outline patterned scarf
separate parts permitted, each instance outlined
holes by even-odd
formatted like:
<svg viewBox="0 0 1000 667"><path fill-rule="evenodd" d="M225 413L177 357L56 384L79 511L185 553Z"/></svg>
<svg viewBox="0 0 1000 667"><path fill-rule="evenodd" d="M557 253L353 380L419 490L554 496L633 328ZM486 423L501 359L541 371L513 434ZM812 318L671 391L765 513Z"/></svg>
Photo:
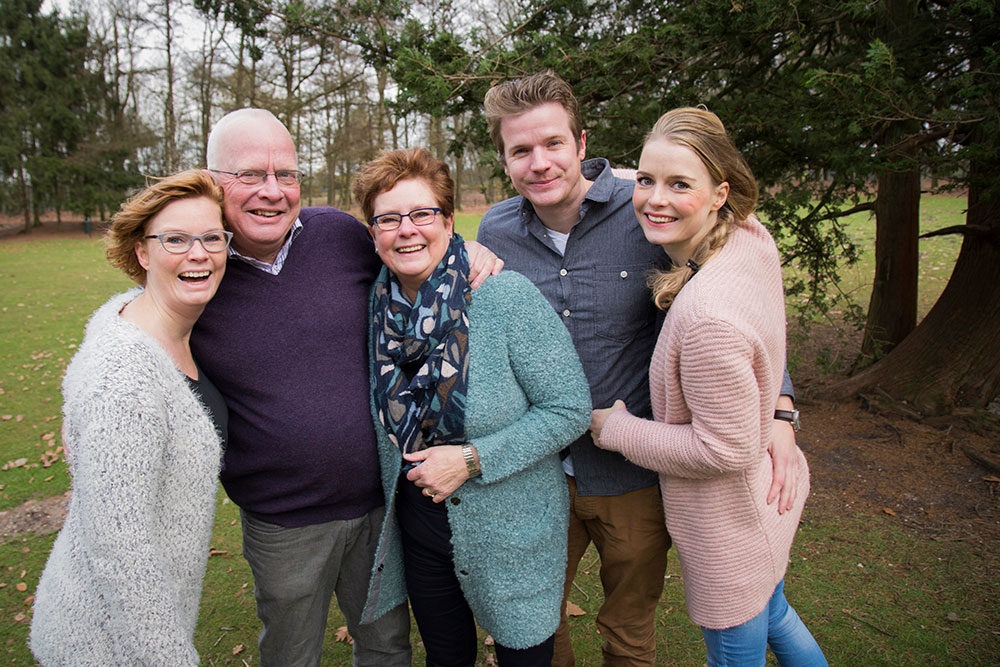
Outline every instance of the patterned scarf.
<svg viewBox="0 0 1000 667"><path fill-rule="evenodd" d="M465 310L472 296L468 280L469 262L460 234L455 233L445 256L420 288L413 304L404 296L397 280L388 269L382 272L374 288L372 349L375 376L374 397L378 417L393 442L404 453L418 451L434 445L464 442L464 420L468 373L468 321ZM420 362L419 370L408 380L401 367Z"/></svg>

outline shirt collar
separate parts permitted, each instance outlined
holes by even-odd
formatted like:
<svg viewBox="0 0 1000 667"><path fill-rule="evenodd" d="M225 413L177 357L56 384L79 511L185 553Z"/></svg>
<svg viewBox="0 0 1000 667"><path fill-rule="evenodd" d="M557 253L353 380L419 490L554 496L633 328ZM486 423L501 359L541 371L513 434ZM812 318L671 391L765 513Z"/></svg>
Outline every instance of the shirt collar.
<svg viewBox="0 0 1000 667"><path fill-rule="evenodd" d="M293 241L302 230L303 226L299 218L296 218L285 242L279 250L273 263L270 263L239 253L231 244L228 251L229 257L243 261L258 269L277 276L280 273Z"/></svg>

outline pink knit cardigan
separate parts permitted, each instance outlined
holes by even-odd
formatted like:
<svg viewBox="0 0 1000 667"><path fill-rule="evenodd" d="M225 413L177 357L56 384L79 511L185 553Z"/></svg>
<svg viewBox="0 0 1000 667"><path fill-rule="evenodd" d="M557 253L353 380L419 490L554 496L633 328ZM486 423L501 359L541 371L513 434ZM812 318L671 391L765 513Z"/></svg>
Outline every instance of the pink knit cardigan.
<svg viewBox="0 0 1000 667"><path fill-rule="evenodd" d="M772 477L772 462L767 450L772 437L773 416L785 362L785 316L779 255L771 236L753 215L743 227L735 228L724 247L685 285L668 311L650 365L650 391L655 422L620 411L609 416L601 432L601 447L620 452L639 465L659 472L667 526L679 553L689 614L697 625L717 629L739 625L761 612L786 571L790 548L808 492L808 469L803 456L796 468L799 490L793 510L779 516L776 503L766 505L766 496Z"/></svg>

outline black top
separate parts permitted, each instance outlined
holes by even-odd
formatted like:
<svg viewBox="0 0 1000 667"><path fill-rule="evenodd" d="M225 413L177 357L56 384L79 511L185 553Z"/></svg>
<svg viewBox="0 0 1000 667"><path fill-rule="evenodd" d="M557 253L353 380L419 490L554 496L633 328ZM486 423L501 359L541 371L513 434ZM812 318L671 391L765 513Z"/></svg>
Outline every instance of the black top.
<svg viewBox="0 0 1000 667"><path fill-rule="evenodd" d="M207 409L220 437L222 449L226 447L228 436L228 410L225 402L220 392L199 367L196 365L200 380L195 380L186 376L185 377L189 385Z"/></svg>

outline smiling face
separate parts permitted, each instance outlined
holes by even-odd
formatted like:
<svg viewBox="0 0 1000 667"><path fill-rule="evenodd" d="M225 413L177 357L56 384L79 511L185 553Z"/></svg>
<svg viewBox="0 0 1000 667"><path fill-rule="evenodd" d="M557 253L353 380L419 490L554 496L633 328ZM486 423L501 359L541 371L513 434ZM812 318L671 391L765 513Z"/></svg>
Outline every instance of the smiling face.
<svg viewBox="0 0 1000 667"><path fill-rule="evenodd" d="M145 293L165 311L196 318L215 293L224 274L227 257L226 251L209 253L197 239L187 252L178 254L167 253L158 239L148 238L136 244L135 251L139 262L146 271ZM145 229L146 236L167 232L184 232L194 235L223 230L221 210L216 202L206 197L173 200L151 218Z"/></svg>
<svg viewBox="0 0 1000 667"><path fill-rule="evenodd" d="M449 245L453 227L453 216L444 217L440 212L429 225L416 226L408 216L403 218L399 227L390 231L382 231L376 226L370 227L377 251L381 259L397 278L405 294L413 301L420 286L431 274L443 258ZM401 180L391 189L376 196L374 200L373 216L389 213L405 214L415 209L434 207L441 208L427 182L422 179Z"/></svg>
<svg viewBox="0 0 1000 667"><path fill-rule="evenodd" d="M300 185L283 186L278 184L274 176L267 176L263 184L247 185L228 174L214 174L224 193L224 215L234 233L233 246L240 253L267 262L273 262L300 211ZM264 171L270 174L280 170L298 170L294 142L285 127L273 117L248 114L222 127L222 134L218 139L217 163L209 165L212 169L234 172L251 169Z"/></svg>
<svg viewBox="0 0 1000 667"><path fill-rule="evenodd" d="M548 222L546 218L559 217L570 212L575 223L580 204L589 187L589 182L582 176L580 167L585 155L585 132L579 137L573 136L567 111L559 103L545 103L518 115L501 120L500 128L504 149L504 168L515 189L530 202L543 222Z"/></svg>
<svg viewBox="0 0 1000 667"><path fill-rule="evenodd" d="M679 266L685 264L697 247L715 225L719 209L725 204L729 189L728 183L715 184L704 164L695 152L686 146L673 143L661 137L646 143L643 148L636 177L636 184L633 194L633 205L640 224L649 242L663 247L674 264Z"/></svg>

